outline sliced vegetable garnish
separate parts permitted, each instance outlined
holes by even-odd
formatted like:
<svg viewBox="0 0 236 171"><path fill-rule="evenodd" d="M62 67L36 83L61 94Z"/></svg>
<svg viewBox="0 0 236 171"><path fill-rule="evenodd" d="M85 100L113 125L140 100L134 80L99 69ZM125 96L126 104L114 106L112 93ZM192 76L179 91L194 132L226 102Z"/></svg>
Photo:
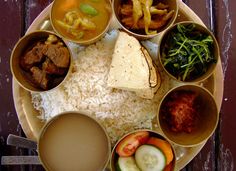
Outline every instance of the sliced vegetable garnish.
<svg viewBox="0 0 236 171"><path fill-rule="evenodd" d="M147 144L149 144L159 148L164 154L166 158L166 163L167 165L171 163L173 159L173 152L170 144L166 141L155 137L151 137L148 141Z"/></svg>
<svg viewBox="0 0 236 171"><path fill-rule="evenodd" d="M133 155L138 147L143 144L146 143L149 137L149 132L143 131L139 132L137 132L129 135L126 137L117 145L116 149L116 153L117 153L122 157L128 157Z"/></svg>
<svg viewBox="0 0 236 171"><path fill-rule="evenodd" d="M153 146L149 145L141 145L137 150L135 154L135 160L139 168L143 171L161 171L165 168L166 164L166 160L165 156L161 150Z"/></svg>
<svg viewBox="0 0 236 171"><path fill-rule="evenodd" d="M179 23L176 28L170 32L170 33L166 38L165 43L163 47L161 55L163 64L168 71L178 79L183 81L188 80L186 81L192 80L205 73L211 63L215 63L216 61L213 54L213 40L211 36L204 33L196 29L196 27L193 23L185 26Z"/></svg>
<svg viewBox="0 0 236 171"><path fill-rule="evenodd" d="M95 8L88 4L83 3L81 4L80 5L80 10L84 13L89 15L94 16L98 15L98 12Z"/></svg>
<svg viewBox="0 0 236 171"><path fill-rule="evenodd" d="M123 171L140 171L140 170L136 164L134 157L133 156L131 157L119 157L118 160L118 170Z"/></svg>

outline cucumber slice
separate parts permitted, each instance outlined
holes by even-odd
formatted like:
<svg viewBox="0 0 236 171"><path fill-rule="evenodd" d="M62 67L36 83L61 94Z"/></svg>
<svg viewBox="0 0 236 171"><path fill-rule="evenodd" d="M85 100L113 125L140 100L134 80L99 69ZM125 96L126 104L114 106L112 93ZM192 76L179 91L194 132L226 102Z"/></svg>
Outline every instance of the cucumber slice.
<svg viewBox="0 0 236 171"><path fill-rule="evenodd" d="M119 157L118 160L118 166L120 171L140 171L140 170L137 166L135 162L134 157Z"/></svg>
<svg viewBox="0 0 236 171"><path fill-rule="evenodd" d="M165 168L166 164L166 160L165 156L161 150L156 147L149 145L141 145L136 151L135 156L135 160L137 164L138 167L143 171L161 171Z"/></svg>

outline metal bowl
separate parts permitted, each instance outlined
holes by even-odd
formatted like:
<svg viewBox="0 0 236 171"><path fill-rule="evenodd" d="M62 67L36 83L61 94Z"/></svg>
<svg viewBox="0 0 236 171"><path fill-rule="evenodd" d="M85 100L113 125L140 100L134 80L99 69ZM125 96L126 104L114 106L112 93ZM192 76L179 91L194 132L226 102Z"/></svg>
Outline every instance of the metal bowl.
<svg viewBox="0 0 236 171"><path fill-rule="evenodd" d="M159 106L158 110L158 114L157 118L159 127L160 126L161 130L167 139L176 144L180 146L187 147L197 146L198 145L205 142L214 132L217 126L219 118L219 112L214 98L210 92L206 89L197 85L187 84L189 85L184 85L171 89L163 98ZM193 127L192 132L176 132L172 130L171 130L170 126L164 118L165 115L166 117L166 113L167 112L163 111L163 107L169 99L171 94L175 92L179 92L180 91L190 91L196 93L196 100L195 102L199 105L197 109L198 110L198 114L197 118L195 118ZM182 110L178 110L179 114ZM173 110L171 109L169 107L169 110Z"/></svg>
<svg viewBox="0 0 236 171"><path fill-rule="evenodd" d="M158 35L163 32L171 26L175 21L177 17L178 13L178 0L168 0L162 1L166 4L169 5L169 10L174 10L174 13L172 17L165 26L161 27L161 28L157 30L156 29L157 33L148 35L146 34L135 32L127 28L123 25L121 21L120 10L122 3L126 1L123 0L113 0L112 6L113 8L113 12L115 16L115 17L122 29L126 31L126 32L140 40L144 40L152 38ZM161 0L160 2L162 2Z"/></svg>
<svg viewBox="0 0 236 171"><path fill-rule="evenodd" d="M105 26L101 33L98 35L87 40L83 40L73 39L73 38L66 35L57 27L55 23L56 21L55 15L60 12L60 16L64 16L67 11L64 10L68 8L70 9L74 9L78 8L78 6L79 0L78 1L72 0L71 1L67 0L68 1L62 0L54 0L54 1L51 8L50 14L50 18L52 26L55 32L62 37L62 38L75 43L82 45L88 45L93 43L97 41L102 38L109 28L111 22L112 16L112 9L111 2L110 0L106 0L109 5L107 6L104 5L104 11L106 7L106 9L109 10L109 18L107 23L106 24L106 28ZM85 2L83 1L82 1L80 2ZM64 7L67 6L67 8Z"/></svg>
<svg viewBox="0 0 236 171"><path fill-rule="evenodd" d="M21 38L16 44L11 54L10 65L12 74L14 78L18 83L19 85L28 91L33 92L45 92L54 89L58 87L65 81L69 74L71 70L72 66L72 55L69 48L68 47L64 41L54 33L49 31L36 31L28 34ZM39 41L45 40L47 39L49 35L53 35L57 37L64 45L68 50L70 54L70 62L69 67L66 74L61 82L60 82L54 87L49 88L51 89L45 90L44 90L38 87L30 81L27 77L26 71L23 70L20 66L20 59L21 57L25 52L28 49L35 43Z"/></svg>
<svg viewBox="0 0 236 171"><path fill-rule="evenodd" d="M171 146L173 154L173 159L171 163L170 164L171 168L169 169L172 170L170 171L175 170L176 164L176 153L172 144L165 138L160 134L152 130L146 129L138 129L140 130L136 130L129 133L125 135L121 138L120 139L115 145L113 148L110 161L110 165L111 171L117 171L117 161L119 156L118 155L116 152L116 149L119 143L128 136L135 133L139 132L143 132L144 131L149 132L149 136L151 137L155 137L160 139L163 140L167 141Z"/></svg>
<svg viewBox="0 0 236 171"><path fill-rule="evenodd" d="M103 126L94 118L88 115L78 112L72 111L68 111L57 115L50 119L44 126L41 130L38 140L38 148L39 158L42 164L46 170L86 170L90 171L95 170L103 170L107 167L110 157L111 146L109 137Z"/></svg>
<svg viewBox="0 0 236 171"><path fill-rule="evenodd" d="M219 51L219 47L216 39L211 31L209 30L204 26L194 22L190 21L183 21L185 22L181 22L177 23L166 30L164 34L162 36L160 40L160 45L158 48L158 58L161 65L166 74L172 78L180 82L184 83L188 82L189 83L196 83L201 82L205 80L210 77L213 73L219 60L219 56L220 52ZM174 75L169 72L164 65L162 61L162 54L167 38L171 33L174 29L176 29L178 24L180 24L186 26L192 24L196 25L195 26L194 30L200 31L201 33L212 36L213 42L213 55L216 62L212 63L208 66L207 71L203 74L192 79L185 80L183 81L179 79Z"/></svg>

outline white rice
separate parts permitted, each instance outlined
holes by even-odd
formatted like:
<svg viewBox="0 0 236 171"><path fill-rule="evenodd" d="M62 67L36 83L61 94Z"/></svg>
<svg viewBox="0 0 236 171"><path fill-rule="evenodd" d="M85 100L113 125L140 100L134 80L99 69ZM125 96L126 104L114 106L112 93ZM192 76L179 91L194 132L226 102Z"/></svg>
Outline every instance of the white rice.
<svg viewBox="0 0 236 171"><path fill-rule="evenodd" d="M102 40L81 50L77 45L70 45L74 57L73 72L63 85L53 91L42 93L32 94L32 101L35 108L40 111L40 118L47 120L60 113L66 111L82 111L87 113L92 116L96 117L103 125L107 131L113 145L121 136L136 129L143 128L147 128L152 129L152 121L156 114L158 100L149 100L138 97L135 93L116 89L108 88L106 83L112 56L114 46L117 35L117 31L112 31L105 36Z"/></svg>

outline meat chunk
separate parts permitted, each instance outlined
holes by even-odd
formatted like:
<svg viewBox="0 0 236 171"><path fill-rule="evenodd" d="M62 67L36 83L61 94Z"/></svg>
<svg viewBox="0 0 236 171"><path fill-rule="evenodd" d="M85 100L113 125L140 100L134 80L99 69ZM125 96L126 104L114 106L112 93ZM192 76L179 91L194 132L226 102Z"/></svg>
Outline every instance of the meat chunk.
<svg viewBox="0 0 236 171"><path fill-rule="evenodd" d="M41 62L44 58L44 55L47 50L47 45L44 44L40 42L38 42L36 46L35 46L22 57L20 63L21 67L25 70L29 70L30 68L36 64Z"/></svg>
<svg viewBox="0 0 236 171"><path fill-rule="evenodd" d="M42 66L42 70L46 72L48 74L63 75L64 75L67 69L65 68L60 68L55 65L48 57L43 64Z"/></svg>
<svg viewBox="0 0 236 171"><path fill-rule="evenodd" d="M163 118L165 119L172 131L177 132L184 132L191 133L195 125L198 115L198 106L195 101L196 101L197 96L194 92L186 91L178 91L180 92L175 92L171 94L167 101L164 104L164 108L163 106L162 113L164 114Z"/></svg>
<svg viewBox="0 0 236 171"><path fill-rule="evenodd" d="M48 48L45 54L45 55L52 60L52 61L57 67L66 68L69 66L70 59L69 56L70 55L68 49L65 47L58 45L54 44L50 44L49 43Z"/></svg>
<svg viewBox="0 0 236 171"><path fill-rule="evenodd" d="M45 90L49 89L48 88L49 82L49 80L48 76L45 71L42 70L37 67L36 68L35 66L30 69L30 70L32 74L33 79L38 86Z"/></svg>

